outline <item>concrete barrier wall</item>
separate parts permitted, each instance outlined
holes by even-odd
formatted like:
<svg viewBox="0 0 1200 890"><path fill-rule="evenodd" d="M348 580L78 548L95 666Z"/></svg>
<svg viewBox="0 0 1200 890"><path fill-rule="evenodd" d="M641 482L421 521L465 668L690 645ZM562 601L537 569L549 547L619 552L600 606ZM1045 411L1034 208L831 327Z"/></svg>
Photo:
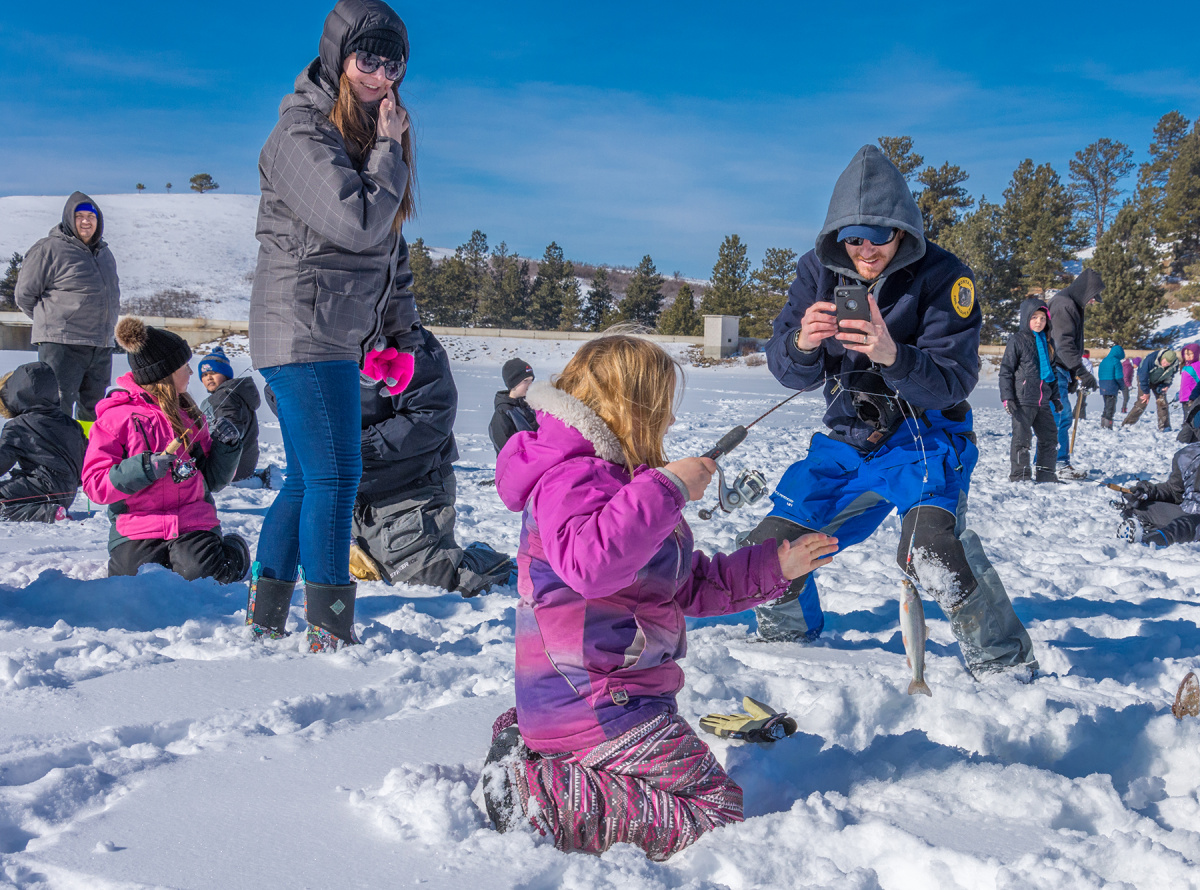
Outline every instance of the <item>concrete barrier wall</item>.
<svg viewBox="0 0 1200 890"><path fill-rule="evenodd" d="M218 320L199 318L142 317L147 324L173 331L181 336L193 347L229 336L248 334L248 322L241 320ZM537 331L496 328L429 326L429 330L437 336L473 336L536 340L565 340L584 341L599 337L600 333L586 332ZM0 312L0 349L33 351L30 337L32 322L22 312ZM705 346L705 338L656 334L649 337L658 342ZM1003 356L1004 346L982 345L978 351L981 356ZM1091 348L1092 361L1097 364L1108 354L1106 348ZM1148 355L1151 350L1126 349L1127 357Z"/></svg>

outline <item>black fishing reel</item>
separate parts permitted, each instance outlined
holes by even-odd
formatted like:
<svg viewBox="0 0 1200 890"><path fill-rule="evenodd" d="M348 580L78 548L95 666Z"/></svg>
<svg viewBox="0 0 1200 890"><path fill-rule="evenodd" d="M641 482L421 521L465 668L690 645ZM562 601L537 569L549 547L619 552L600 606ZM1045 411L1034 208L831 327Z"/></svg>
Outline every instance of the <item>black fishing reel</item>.
<svg viewBox="0 0 1200 890"><path fill-rule="evenodd" d="M177 458L172 464L171 473L173 481L178 484L183 482L195 475L198 471L197 463L192 459L186 456Z"/></svg>
<svg viewBox="0 0 1200 890"><path fill-rule="evenodd" d="M755 470L746 470L733 479L733 483L727 485L721 464L717 463L718 479L718 506L726 513L731 513L738 508L757 502L767 493L767 484L764 474ZM716 511L712 509L700 509L698 516L705 521L711 519Z"/></svg>

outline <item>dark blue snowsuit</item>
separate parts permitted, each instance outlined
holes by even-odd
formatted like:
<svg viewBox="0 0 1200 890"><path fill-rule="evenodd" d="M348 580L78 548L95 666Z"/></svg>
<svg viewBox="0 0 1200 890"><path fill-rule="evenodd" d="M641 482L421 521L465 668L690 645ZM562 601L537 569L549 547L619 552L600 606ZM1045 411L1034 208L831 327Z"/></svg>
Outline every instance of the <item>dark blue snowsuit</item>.
<svg viewBox="0 0 1200 890"><path fill-rule="evenodd" d="M970 476L978 458L968 397L978 380L980 315L970 270L953 255L924 239L921 215L902 176L875 146L864 146L839 178L816 247L799 260L796 277L767 348L768 365L781 384L798 390L824 385L827 433L814 433L807 456L788 468L772 496L773 512L750 534L750 543L817 530L838 536L842 549L867 539L895 508L903 517L898 563L942 605L972 671L1035 665L1031 643L976 535L964 527ZM897 350L896 362L884 369L830 337L809 353L800 350L796 343L805 311L816 301L832 301L836 284L858 282L857 271L836 235L846 225L888 226L906 233L884 275L870 284ZM823 630L824 618L812 574L795 580L783 602L758 609L759 633L766 639L813 638Z"/></svg>

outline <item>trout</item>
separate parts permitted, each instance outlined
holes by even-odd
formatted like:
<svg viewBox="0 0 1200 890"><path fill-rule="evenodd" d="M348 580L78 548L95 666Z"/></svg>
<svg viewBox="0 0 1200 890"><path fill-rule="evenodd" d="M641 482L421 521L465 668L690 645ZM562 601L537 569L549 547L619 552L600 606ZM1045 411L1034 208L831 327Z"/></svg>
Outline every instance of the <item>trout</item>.
<svg viewBox="0 0 1200 890"><path fill-rule="evenodd" d="M912 695L920 693L931 697L932 693L924 678L924 661L927 632L922 602L914 584L905 578L899 609L899 617L903 642L908 663L912 671L912 677L906 693Z"/></svg>

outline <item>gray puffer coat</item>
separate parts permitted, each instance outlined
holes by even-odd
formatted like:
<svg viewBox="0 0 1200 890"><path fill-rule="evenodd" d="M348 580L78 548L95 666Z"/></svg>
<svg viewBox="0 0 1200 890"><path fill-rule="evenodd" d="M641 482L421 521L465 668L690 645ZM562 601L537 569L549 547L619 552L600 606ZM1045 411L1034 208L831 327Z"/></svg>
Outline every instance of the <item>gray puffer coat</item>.
<svg viewBox="0 0 1200 890"><path fill-rule="evenodd" d="M281 102L280 118L259 155L261 198L256 232L260 247L251 299L249 332L252 359L255 369L302 362L345 360L361 361L365 352L390 343L404 350L420 342L407 245L392 225L407 187L408 173L398 141L380 137L359 170L348 155L342 137L328 117L334 105L345 47L363 32L387 27L407 40L404 24L385 3L374 0L340 0L326 20L319 56L296 78L295 92Z"/></svg>
<svg viewBox="0 0 1200 890"><path fill-rule="evenodd" d="M29 249L21 267L15 289L15 301L19 308L33 319L32 342L104 347L113 345L120 300L119 282L114 256L103 239L104 217L99 205L87 195L77 191L70 196L64 206L62 221ZM97 229L92 245L85 244L76 231L74 221L75 210L81 203L91 203L97 210Z"/></svg>

